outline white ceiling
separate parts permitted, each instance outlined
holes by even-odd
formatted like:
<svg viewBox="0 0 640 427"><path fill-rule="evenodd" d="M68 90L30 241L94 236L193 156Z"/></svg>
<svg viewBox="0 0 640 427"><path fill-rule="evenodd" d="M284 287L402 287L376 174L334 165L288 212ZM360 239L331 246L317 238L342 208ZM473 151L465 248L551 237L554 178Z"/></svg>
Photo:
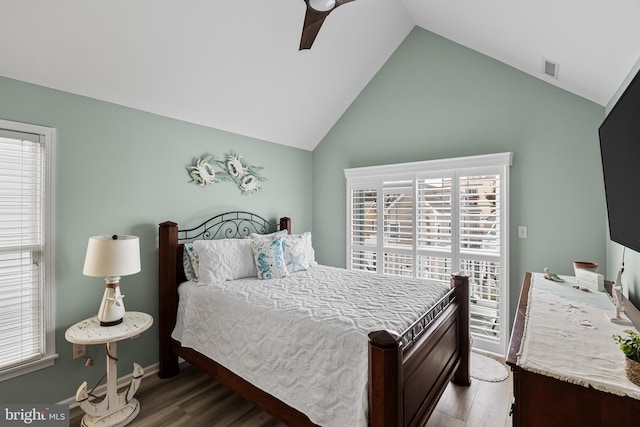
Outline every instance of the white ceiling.
<svg viewBox="0 0 640 427"><path fill-rule="evenodd" d="M443 36L604 106L608 103L640 56L640 0L357 0L341 6L328 16L311 50L297 51L306 7L303 0L0 0L0 75L284 145L313 150L415 25ZM560 64L558 81L542 74L542 57Z"/></svg>

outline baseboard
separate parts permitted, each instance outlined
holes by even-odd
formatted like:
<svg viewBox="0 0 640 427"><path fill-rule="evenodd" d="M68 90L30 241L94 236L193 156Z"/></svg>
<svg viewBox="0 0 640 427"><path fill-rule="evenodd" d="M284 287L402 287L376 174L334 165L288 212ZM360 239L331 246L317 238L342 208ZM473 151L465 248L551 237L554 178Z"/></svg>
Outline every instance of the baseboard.
<svg viewBox="0 0 640 427"><path fill-rule="evenodd" d="M143 380L148 377L157 374L160 365L156 363L144 368L144 374L142 378ZM118 378L117 383L117 388L119 389L125 386L130 383L133 378L132 373ZM78 402L76 400L74 396L57 403L63 405L68 405L70 409L74 408L78 406ZM93 392L93 395L101 397L106 395L107 387L106 383L99 385Z"/></svg>
<svg viewBox="0 0 640 427"><path fill-rule="evenodd" d="M481 349L476 348L472 348L471 350L479 354L494 358L495 359L499 359L503 361L505 360L505 356L502 354L489 351Z"/></svg>

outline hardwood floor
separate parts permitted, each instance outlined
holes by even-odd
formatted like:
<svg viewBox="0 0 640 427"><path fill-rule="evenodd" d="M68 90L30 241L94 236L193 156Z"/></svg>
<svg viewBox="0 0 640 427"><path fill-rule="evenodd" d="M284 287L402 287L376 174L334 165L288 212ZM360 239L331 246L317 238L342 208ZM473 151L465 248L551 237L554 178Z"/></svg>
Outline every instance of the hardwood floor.
<svg viewBox="0 0 640 427"><path fill-rule="evenodd" d="M513 388L511 370L507 367L510 376L503 382L488 382L472 379L471 386L467 387L457 386L451 383L449 384L427 424L428 427L507 427L512 425L512 420L509 414L513 395ZM495 358L504 364L504 359Z"/></svg>
<svg viewBox="0 0 640 427"><path fill-rule="evenodd" d="M285 425L262 411L192 367L186 366L176 378L163 380L154 375L144 379L136 396L141 403L141 409L137 418L128 426L139 427L176 427L180 426L197 427L281 427ZM507 380L495 383L481 381L473 379L470 387L461 387L450 384L446 390L426 427L499 427L512 425L509 413L512 396L512 382L511 374ZM74 408L70 414L70 427L79 427L83 414L80 408Z"/></svg>

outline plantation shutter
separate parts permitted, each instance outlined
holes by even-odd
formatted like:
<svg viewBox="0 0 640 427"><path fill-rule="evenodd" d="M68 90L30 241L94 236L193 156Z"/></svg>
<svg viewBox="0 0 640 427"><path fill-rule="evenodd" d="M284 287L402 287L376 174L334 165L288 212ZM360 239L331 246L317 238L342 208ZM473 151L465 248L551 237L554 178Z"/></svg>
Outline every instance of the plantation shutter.
<svg viewBox="0 0 640 427"><path fill-rule="evenodd" d="M500 175L479 175L464 175L459 177L460 199L460 268L470 276L471 310L472 317L471 328L472 335L488 342L497 342L505 326L500 313L501 306L508 304L499 285L502 281L501 272L501 244L502 232L501 228L502 202Z"/></svg>
<svg viewBox="0 0 640 427"><path fill-rule="evenodd" d="M506 232L508 221L508 167L511 163L511 153L349 169L345 170L348 192L348 268L366 270L380 273L427 279L448 283L453 273L462 272L470 277L470 327L475 347L498 353L504 353L508 340L508 236Z"/></svg>
<svg viewBox="0 0 640 427"><path fill-rule="evenodd" d="M17 132L0 129L0 370L42 358L44 354L44 321L42 317L43 277L42 259L43 249L43 146L40 135Z"/></svg>
<svg viewBox="0 0 640 427"><path fill-rule="evenodd" d="M370 271L376 271L377 253L377 239L378 227L377 208L378 192L376 187L367 184L351 189L350 194L350 209L349 246L349 268Z"/></svg>
<svg viewBox="0 0 640 427"><path fill-rule="evenodd" d="M413 277L414 273L414 193L413 180L407 180L387 181L383 182L382 216L383 220L383 246L384 252L383 273L389 274Z"/></svg>
<svg viewBox="0 0 640 427"><path fill-rule="evenodd" d="M452 273L452 265L453 261L451 252L453 243L452 215L453 209L452 199L453 195L453 176L437 176L432 178L423 178L417 179L417 191L416 220L417 234L416 238L418 257L417 277L448 282Z"/></svg>

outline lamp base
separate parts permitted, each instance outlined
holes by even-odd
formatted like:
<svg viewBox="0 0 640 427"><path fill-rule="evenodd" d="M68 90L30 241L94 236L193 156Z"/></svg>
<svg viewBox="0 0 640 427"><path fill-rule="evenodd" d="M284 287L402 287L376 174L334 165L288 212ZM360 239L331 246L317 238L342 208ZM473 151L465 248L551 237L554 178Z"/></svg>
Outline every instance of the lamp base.
<svg viewBox="0 0 640 427"><path fill-rule="evenodd" d="M121 295L118 282L107 282L97 317L100 325L105 327L117 325L123 322L125 311L123 300L124 295Z"/></svg>
<svg viewBox="0 0 640 427"><path fill-rule="evenodd" d="M106 327L110 326L114 326L122 323L123 322L123 318L121 318L121 319L113 321L100 321L100 326Z"/></svg>

